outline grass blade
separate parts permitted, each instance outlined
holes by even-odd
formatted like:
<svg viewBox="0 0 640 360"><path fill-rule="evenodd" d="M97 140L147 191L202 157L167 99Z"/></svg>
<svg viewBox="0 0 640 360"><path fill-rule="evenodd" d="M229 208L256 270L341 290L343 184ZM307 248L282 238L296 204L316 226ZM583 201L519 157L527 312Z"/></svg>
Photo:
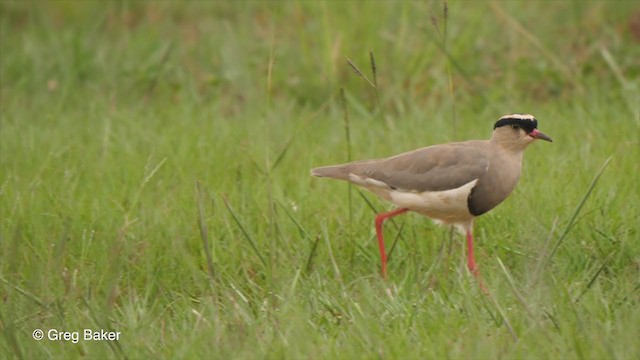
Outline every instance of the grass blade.
<svg viewBox="0 0 640 360"><path fill-rule="evenodd" d="M340 101L343 113L343 123L345 132L346 148L347 161L350 162L352 161L350 126L349 116L345 94L344 88L340 88ZM349 221L348 230L348 236L353 242L353 199L352 192L353 186L349 181L347 189L348 201L348 217ZM352 246L351 249L350 263L352 264L355 256L355 247Z"/></svg>
<svg viewBox="0 0 640 360"><path fill-rule="evenodd" d="M212 287L215 283L215 274L211 252L212 251L209 243L207 230L204 217L204 212L203 197L201 185L199 181L196 181L196 190L198 210L198 221L200 232L201 238L203 242L203 249L205 253L207 262L207 265Z"/></svg>
<svg viewBox="0 0 640 360"><path fill-rule="evenodd" d="M280 163L283 159L291 145L297 134L294 134L293 136L288 139L283 148L276 158L276 159L271 166L269 173L270 171L270 173L274 171L274 170Z"/></svg>
<svg viewBox="0 0 640 360"><path fill-rule="evenodd" d="M558 221L558 217L556 216L553 222L546 241L541 255L528 287L530 291L537 282L539 278L542 269L546 261L547 253L557 226Z"/></svg>
<svg viewBox="0 0 640 360"><path fill-rule="evenodd" d="M95 310L91 306L85 297L80 297L83 303L87 310L89 316L97 328L104 329L110 331L114 331L113 327L111 326L111 322L108 318L105 323L101 320ZM115 354L119 355L125 359L129 359L124 352L121 343L118 341L105 341L109 347Z"/></svg>
<svg viewBox="0 0 640 360"><path fill-rule="evenodd" d="M253 250L260 260L262 264L263 264L266 268L267 264L264 258L260 252L255 241L250 235L243 225L235 212L226 199L223 197L223 201L227 209L238 226L243 234L245 239L247 240Z"/></svg>
<svg viewBox="0 0 640 360"><path fill-rule="evenodd" d="M403 229L406 222L402 222L402 223L397 231L396 235L393 242L387 255L387 259L388 261L390 260L394 250L402 234Z"/></svg>
<svg viewBox="0 0 640 360"><path fill-rule="evenodd" d="M314 242L308 257L307 260L305 268L307 274L311 272L312 268L312 263L316 253L320 239L320 238L319 234L316 238L315 242Z"/></svg>
<svg viewBox="0 0 640 360"><path fill-rule="evenodd" d="M532 314L529 307L521 293L519 292L511 275L499 257L496 256L499 265L504 274L511 289L513 293L517 299L521 304L529 315L533 315Z"/></svg>
<svg viewBox="0 0 640 360"><path fill-rule="evenodd" d="M174 46L174 42L169 42L164 48L160 59L157 65L157 69L154 73L150 81L146 90L145 97L145 101L148 101L153 94L155 90L160 78L165 70Z"/></svg>
<svg viewBox="0 0 640 360"><path fill-rule="evenodd" d="M481 285L482 290L486 296L482 297L485 307L492 317L497 325L499 323L493 314L486 301L487 298L494 307L500 316L504 324L507 328L513 340L517 343L519 340L515 332L504 311L500 306L497 301L488 289ZM482 284L482 282L479 283Z"/></svg>
<svg viewBox="0 0 640 360"><path fill-rule="evenodd" d="M599 179L608 165L612 158L611 156L606 159L594 178L582 199L574 211L569 222L566 227L564 231L553 248L549 256L545 262L545 266L550 262L560 246L563 242L573 226L576 219L580 212L596 185Z"/></svg>
<svg viewBox="0 0 640 360"><path fill-rule="evenodd" d="M574 301L574 303L576 303L580 301L580 300L583 296L592 286L601 273L605 268L609 261L612 257L617 251L617 249L613 251L604 259L604 260L602 264L591 279L585 288L580 294Z"/></svg>
<svg viewBox="0 0 640 360"><path fill-rule="evenodd" d="M441 32L436 16L431 16L430 20L438 35L439 41L430 36L428 38L441 52L446 58L446 65L448 76L448 81L449 91L453 100L453 84L451 68L455 69L466 83L472 90L474 94L483 100L483 105L492 106L492 104L485 95L485 93L477 83L465 70L461 63L456 60L446 46L446 40ZM448 9L444 11L448 13ZM454 132L455 130L455 122L454 124ZM428 28L424 30L428 31Z"/></svg>
<svg viewBox="0 0 640 360"><path fill-rule="evenodd" d="M322 237L324 237L327 247L329 256L331 261L334 268L335 275L342 285L343 285L343 283L340 269L338 265L332 250L331 243L328 236L326 227L323 228L324 236Z"/></svg>
<svg viewBox="0 0 640 360"><path fill-rule="evenodd" d="M453 60L452 56L447 56L446 68L447 74L448 85L449 95L451 99L452 122L453 134L453 138L456 139L457 137L457 127L456 123L457 116L455 104L456 104L455 94L455 90L451 68ZM447 48L448 32L448 21L449 13L447 1L443 1L443 28L442 33L440 37L442 45L442 49L445 53L449 53ZM441 30L436 26L437 31ZM438 23L434 22L436 24Z"/></svg>
<svg viewBox="0 0 640 360"><path fill-rule="evenodd" d="M373 83L374 86L377 90L377 69L373 53L374 52L370 51L370 62L372 71Z"/></svg>
<svg viewBox="0 0 640 360"><path fill-rule="evenodd" d="M347 57L346 60L349 66L353 69L356 74L357 75L365 80L371 87L375 89L376 87L376 85L368 79L360 69Z"/></svg>
<svg viewBox="0 0 640 360"><path fill-rule="evenodd" d="M289 218L295 225L300 233L301 237L305 238L309 237L307 232L291 213L283 204L276 200L275 199L275 203L279 205L284 211L285 213Z"/></svg>
<svg viewBox="0 0 640 360"><path fill-rule="evenodd" d="M318 116L328 105L328 102L325 102L319 109L306 120L302 124L291 136L286 142L283 148L272 165L269 172L273 172L275 169L281 162L288 151L294 140L310 125L312 120Z"/></svg>
<svg viewBox="0 0 640 360"><path fill-rule="evenodd" d="M6 285L10 286L16 291L30 300L39 306L45 307L46 306L44 302L39 298L35 295L26 290L23 289L9 282L9 281L2 277L0 277L0 281L1 279ZM6 293L5 291L2 292Z"/></svg>
<svg viewBox="0 0 640 360"><path fill-rule="evenodd" d="M377 78L377 68L373 52L371 50L370 52L370 62L372 73L373 83L375 96L379 114L381 114L382 109L381 104L378 85Z"/></svg>
<svg viewBox="0 0 640 360"><path fill-rule="evenodd" d="M361 190L358 189L358 193L368 206L372 211L375 215L376 214L380 212Z"/></svg>
<svg viewBox="0 0 640 360"><path fill-rule="evenodd" d="M19 359L24 359L24 353L16 335L15 323L13 320L7 319L0 313L0 322L3 326L2 331L6 341L8 344L8 348L13 350L14 354ZM3 345L3 350L5 348Z"/></svg>

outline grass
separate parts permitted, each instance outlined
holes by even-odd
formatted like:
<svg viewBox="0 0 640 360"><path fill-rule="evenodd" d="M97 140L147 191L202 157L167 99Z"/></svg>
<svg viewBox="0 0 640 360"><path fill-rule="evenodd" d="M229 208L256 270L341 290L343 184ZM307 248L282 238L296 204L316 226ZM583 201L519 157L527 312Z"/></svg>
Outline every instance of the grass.
<svg viewBox="0 0 640 360"><path fill-rule="evenodd" d="M640 324L639 166L639 8L631 2L450 2L445 21L440 2L284 2L194 2L184 6L171 2L0 2L0 349L2 358L267 358L638 359ZM532 112L555 143L536 143L528 149L519 186L506 202L476 222L477 258L492 297L484 296L465 268L462 239L412 213L387 225L387 239L395 239L387 282L380 279L372 212L391 208L388 204L343 183L309 177L311 167L357 159L386 156L435 143L488 137L494 120L509 112ZM33 330L74 331L108 329L123 333L117 342L33 340ZM372 83L354 74L347 57ZM370 73L371 54L375 55L375 74Z"/></svg>

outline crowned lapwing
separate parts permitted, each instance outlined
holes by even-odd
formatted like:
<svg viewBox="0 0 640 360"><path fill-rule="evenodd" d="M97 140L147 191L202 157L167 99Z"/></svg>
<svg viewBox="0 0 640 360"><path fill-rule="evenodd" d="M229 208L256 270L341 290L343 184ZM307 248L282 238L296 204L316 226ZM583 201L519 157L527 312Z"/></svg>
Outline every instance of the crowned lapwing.
<svg viewBox="0 0 640 360"><path fill-rule="evenodd" d="M509 196L519 180L524 149L537 139L553 141L537 129L537 120L530 114L512 114L501 117L495 124L491 139L459 142L430 146L383 159L366 160L312 169L310 175L346 180L363 187L398 206L396 210L376 215L375 224L382 265L382 276L386 277L386 258L382 225L385 220L411 210L424 215L438 223L455 227L467 236L467 267L476 277L478 273L473 250L473 227L474 219L494 208Z"/></svg>

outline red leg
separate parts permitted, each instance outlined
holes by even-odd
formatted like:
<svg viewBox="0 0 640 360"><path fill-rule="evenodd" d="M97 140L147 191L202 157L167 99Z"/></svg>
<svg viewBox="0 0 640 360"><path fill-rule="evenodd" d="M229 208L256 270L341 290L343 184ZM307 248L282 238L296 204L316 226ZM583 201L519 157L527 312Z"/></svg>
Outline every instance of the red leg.
<svg viewBox="0 0 640 360"><path fill-rule="evenodd" d="M387 258L385 250L383 235L382 226L383 222L387 219L403 213L410 210L406 208L399 208L390 212L378 214L375 220L375 224L380 254L381 259L382 267L381 273L383 278L386 278L386 272Z"/></svg>
<svg viewBox="0 0 640 360"><path fill-rule="evenodd" d="M468 268L471 273L476 277L478 277L479 273L478 267L477 267L474 256L473 241L473 236L471 232L469 231L466 235L467 240L468 260Z"/></svg>

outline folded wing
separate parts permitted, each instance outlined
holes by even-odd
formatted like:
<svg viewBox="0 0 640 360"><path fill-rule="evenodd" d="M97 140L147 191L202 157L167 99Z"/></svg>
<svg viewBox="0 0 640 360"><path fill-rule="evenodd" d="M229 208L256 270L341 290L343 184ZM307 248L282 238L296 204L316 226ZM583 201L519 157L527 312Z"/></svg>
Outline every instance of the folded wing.
<svg viewBox="0 0 640 360"><path fill-rule="evenodd" d="M363 161L340 165L338 169L334 169L333 173L339 173L341 178L348 179L351 174L363 180L369 179L385 184L391 188L406 191L422 192L427 191L443 191L457 188L482 177L488 169L489 163L483 152L476 147L469 146L464 143L454 143L450 144L427 147L385 159Z"/></svg>

